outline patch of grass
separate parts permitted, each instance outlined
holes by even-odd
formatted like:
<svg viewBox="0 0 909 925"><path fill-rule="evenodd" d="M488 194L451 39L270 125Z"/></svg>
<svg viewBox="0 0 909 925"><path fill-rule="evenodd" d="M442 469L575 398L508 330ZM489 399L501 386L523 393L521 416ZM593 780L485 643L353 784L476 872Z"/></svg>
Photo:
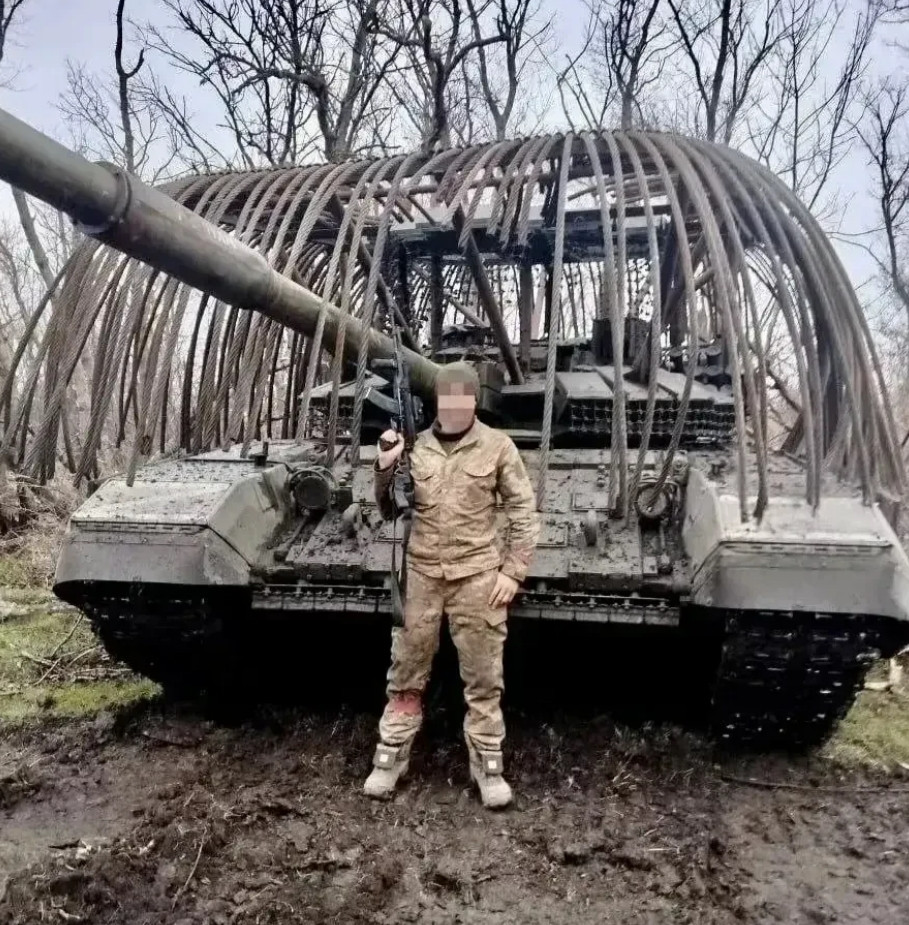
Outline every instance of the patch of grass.
<svg viewBox="0 0 909 925"><path fill-rule="evenodd" d="M97 641L87 621L78 622L78 614L49 611L37 607L16 612L15 616L0 623L0 689L20 687L39 680L47 669L51 658L71 658L97 645Z"/></svg>
<svg viewBox="0 0 909 925"><path fill-rule="evenodd" d="M0 696L0 725L13 725L35 720L54 718L71 718L96 714L104 710L123 708L159 696L160 688L148 679L137 678L125 680L103 680L88 682L76 682L60 685L39 685L28 688L14 696Z"/></svg>
<svg viewBox="0 0 909 925"><path fill-rule="evenodd" d="M27 560L17 555L9 554L0 556L0 585L9 588L24 589L33 588L35 581L34 571Z"/></svg>
<svg viewBox="0 0 909 925"><path fill-rule="evenodd" d="M62 610L68 607L51 592L43 588L29 587L5 587L0 588L0 599L11 604L30 606L43 606L49 610Z"/></svg>
<svg viewBox="0 0 909 925"><path fill-rule="evenodd" d="M893 770L900 764L909 765L909 693L902 691L889 691L881 692L866 690L860 693L853 707L841 724L827 747L827 754L832 760L845 765L870 765Z"/></svg>
<svg viewBox="0 0 909 925"><path fill-rule="evenodd" d="M53 718L71 718L128 706L157 695L160 689L150 681L128 673L109 663L87 621L75 609L63 608L50 592L33 588L18 589L0 588L0 727ZM47 669L56 664L56 668L49 673Z"/></svg>

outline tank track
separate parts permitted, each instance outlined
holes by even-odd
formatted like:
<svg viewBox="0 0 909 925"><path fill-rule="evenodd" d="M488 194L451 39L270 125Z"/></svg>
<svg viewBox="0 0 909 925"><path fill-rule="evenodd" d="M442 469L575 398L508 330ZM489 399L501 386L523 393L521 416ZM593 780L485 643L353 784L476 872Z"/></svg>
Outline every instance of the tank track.
<svg viewBox="0 0 909 925"><path fill-rule="evenodd" d="M737 749L806 749L823 743L852 705L873 662L892 654L909 640L894 633L903 628L885 619L864 616L772 611L732 611L722 617L725 629L711 698L710 732L719 745ZM238 611L238 598L219 600L201 592L182 596L143 594L138 596L86 594L80 605L111 655L180 697L220 693L237 678L237 659L245 653L249 624L238 634L225 614Z"/></svg>
<svg viewBox="0 0 909 925"><path fill-rule="evenodd" d="M79 604L88 616L97 635L111 655L137 672L160 684L174 695L190 697L205 692L230 666L224 621L217 615L217 603L199 593L180 597L147 595L137 598L122 596L88 597Z"/></svg>
<svg viewBox="0 0 909 925"><path fill-rule="evenodd" d="M326 696L338 687L337 678L383 678L385 673L369 670L386 657L382 645L389 645L388 621L360 617L356 622L358 644L344 658L345 675L328 655L339 651L351 640L350 620L319 619L319 613L309 613L301 620L298 614L270 614L252 609L249 589L194 588L175 596L170 588L151 589L145 586L137 592L117 593L94 588L70 595L70 602L84 610L101 642L114 658L161 685L172 698L225 704L253 700L258 696Z"/></svg>
<svg viewBox="0 0 909 925"><path fill-rule="evenodd" d="M716 741L725 746L748 749L807 749L823 743L850 708L862 686L867 672L872 663L897 647L890 621L867 616L817 613L749 611L727 613L725 634L712 697L711 732Z"/></svg>

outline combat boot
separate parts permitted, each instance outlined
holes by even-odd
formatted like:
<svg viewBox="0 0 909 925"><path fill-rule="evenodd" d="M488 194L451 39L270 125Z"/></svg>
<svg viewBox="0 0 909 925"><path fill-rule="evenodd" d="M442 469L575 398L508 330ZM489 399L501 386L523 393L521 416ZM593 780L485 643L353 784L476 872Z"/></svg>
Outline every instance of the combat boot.
<svg viewBox="0 0 909 925"><path fill-rule="evenodd" d="M386 800L391 798L399 781L405 774L409 766L410 742L397 747L384 744L380 742L377 746L373 760L373 768L364 785L364 793L371 798Z"/></svg>
<svg viewBox="0 0 909 925"><path fill-rule="evenodd" d="M482 751L470 749L470 772L471 778L478 787L483 806L492 809L499 809L507 807L512 802L512 789L503 776L503 760L501 751Z"/></svg>

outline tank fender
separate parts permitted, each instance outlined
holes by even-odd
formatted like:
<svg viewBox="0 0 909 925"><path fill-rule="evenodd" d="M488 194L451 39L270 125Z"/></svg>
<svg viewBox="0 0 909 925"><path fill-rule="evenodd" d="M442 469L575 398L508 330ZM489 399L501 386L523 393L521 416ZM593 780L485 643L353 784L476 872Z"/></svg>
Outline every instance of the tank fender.
<svg viewBox="0 0 909 925"><path fill-rule="evenodd" d="M764 610L877 615L909 622L909 558L878 505L866 505L858 497L825 497L816 511L802 498L781 496L773 499L760 520L741 521L737 496L721 494L703 472L692 468L686 493L682 538L686 554L690 557L692 580L691 601L694 605L736 610Z"/></svg>

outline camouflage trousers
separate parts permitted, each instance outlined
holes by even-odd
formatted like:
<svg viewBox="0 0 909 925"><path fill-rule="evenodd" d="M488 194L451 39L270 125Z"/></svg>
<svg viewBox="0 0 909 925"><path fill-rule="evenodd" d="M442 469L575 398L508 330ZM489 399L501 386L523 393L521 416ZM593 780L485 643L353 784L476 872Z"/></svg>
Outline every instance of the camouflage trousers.
<svg viewBox="0 0 909 925"><path fill-rule="evenodd" d="M503 653L507 632L507 607L490 607L488 602L498 575L497 568L457 580L429 577L409 568L403 627L392 630L392 656L387 685L388 701L379 725L380 741L391 746L400 746L412 740L422 724L422 696L429 678L433 659L439 647L442 615L447 614L451 636L457 650L466 706L464 729L466 742L473 750L500 751L506 730L500 704L503 687Z"/></svg>

